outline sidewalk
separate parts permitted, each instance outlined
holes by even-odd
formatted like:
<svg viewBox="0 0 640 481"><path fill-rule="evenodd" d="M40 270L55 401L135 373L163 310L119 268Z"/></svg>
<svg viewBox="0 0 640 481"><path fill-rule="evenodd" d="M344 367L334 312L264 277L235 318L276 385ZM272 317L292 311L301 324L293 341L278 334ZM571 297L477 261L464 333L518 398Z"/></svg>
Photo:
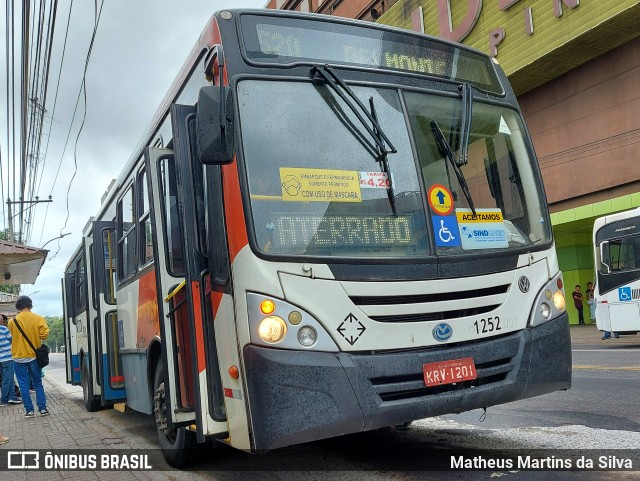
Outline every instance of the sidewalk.
<svg viewBox="0 0 640 481"><path fill-rule="evenodd" d="M571 325L570 327L572 346L581 345L600 345L614 347L620 345L636 345L640 348L640 333L635 335L622 335L617 339L613 338L608 340L601 340L604 331L599 331L595 324L577 325Z"/></svg>
<svg viewBox="0 0 640 481"><path fill-rule="evenodd" d="M37 413L34 419L23 419L24 409L21 405L0 407L0 434L7 436L12 440L2 445L0 449L7 450L63 449L67 450L90 449L146 449L145 454L152 453L150 457L152 466L167 466L153 436L153 421L150 417L129 411L124 414L108 409L92 413L87 412L83 404L82 389L76 386L62 385L46 376L43 380L47 399L47 407L52 415L41 418ZM4 473L11 475L11 480L107 480L111 481L146 480L163 480L168 479L181 480L204 479L195 473L183 472L177 470L159 471L12 471ZM31 394L35 406L35 393ZM0 473L0 478L4 478L4 474Z"/></svg>

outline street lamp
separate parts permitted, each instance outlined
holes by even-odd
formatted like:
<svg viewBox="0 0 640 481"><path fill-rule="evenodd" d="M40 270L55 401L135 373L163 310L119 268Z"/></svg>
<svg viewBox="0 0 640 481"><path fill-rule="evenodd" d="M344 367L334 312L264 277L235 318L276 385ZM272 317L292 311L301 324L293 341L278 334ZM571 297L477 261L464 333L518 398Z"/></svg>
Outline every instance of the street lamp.
<svg viewBox="0 0 640 481"><path fill-rule="evenodd" d="M67 233L65 233L51 239L43 244L40 249L43 249L46 245L55 240L60 239L66 236L71 234L71 232Z"/></svg>

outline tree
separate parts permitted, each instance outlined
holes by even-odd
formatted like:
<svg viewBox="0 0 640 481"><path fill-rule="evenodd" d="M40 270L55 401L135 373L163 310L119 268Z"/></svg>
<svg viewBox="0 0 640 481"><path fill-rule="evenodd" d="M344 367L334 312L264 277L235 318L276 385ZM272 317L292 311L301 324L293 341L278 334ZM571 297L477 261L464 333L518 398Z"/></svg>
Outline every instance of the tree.
<svg viewBox="0 0 640 481"><path fill-rule="evenodd" d="M59 351L60 347L65 345L64 335L63 318L61 317L49 316L45 316L45 320L46 320L49 327L49 338L45 341L51 350L51 351L55 352Z"/></svg>

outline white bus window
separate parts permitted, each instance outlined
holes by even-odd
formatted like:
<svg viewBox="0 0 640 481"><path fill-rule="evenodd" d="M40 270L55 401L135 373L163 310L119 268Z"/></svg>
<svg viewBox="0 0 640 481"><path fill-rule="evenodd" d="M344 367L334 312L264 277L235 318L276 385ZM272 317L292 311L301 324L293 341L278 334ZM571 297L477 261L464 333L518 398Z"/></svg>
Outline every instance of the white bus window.
<svg viewBox="0 0 640 481"><path fill-rule="evenodd" d="M146 173L143 169L138 176L138 190L139 194L138 211L138 219L140 231L139 239L140 243L139 250L140 253L139 260L142 267L153 261L153 233L150 215L149 200L149 195L147 185Z"/></svg>
<svg viewBox="0 0 640 481"><path fill-rule="evenodd" d="M162 159L159 167L160 171L162 194L162 201L164 213L166 242L167 246L167 259L170 272L174 275L179 276L184 274L184 260L180 229L180 222L178 212L177 189L174 157L167 157Z"/></svg>
<svg viewBox="0 0 640 481"><path fill-rule="evenodd" d="M136 269L135 250L135 233L134 200L133 187L132 185L118 203L118 251L120 280L124 280L134 274Z"/></svg>

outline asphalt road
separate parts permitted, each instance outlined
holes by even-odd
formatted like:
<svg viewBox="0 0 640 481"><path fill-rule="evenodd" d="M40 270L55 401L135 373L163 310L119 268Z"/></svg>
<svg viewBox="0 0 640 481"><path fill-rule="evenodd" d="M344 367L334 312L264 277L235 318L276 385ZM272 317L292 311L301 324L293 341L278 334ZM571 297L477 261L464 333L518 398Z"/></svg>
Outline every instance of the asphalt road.
<svg viewBox="0 0 640 481"><path fill-rule="evenodd" d="M578 344L573 349L573 384L570 390L490 408L485 414L482 410L416 421L407 430L382 430L281 449L259 456L253 456L220 445L189 469L196 479L246 480L249 471L257 479L337 479L344 481L355 479L392 479L396 480L435 479L475 480L505 477L521 480L558 479L617 480L640 479L640 389L640 336L638 342ZM506 452L512 448L525 453L537 450L562 458L571 454L573 464L581 454L597 463L600 456L612 454L606 449L616 449L620 458L633 457L636 472L616 471L583 471L541 470L499 469L480 471L424 471L432 459L440 457L445 464L450 462L451 453L464 455L465 459L484 458ZM108 409L99 413L145 439L151 447L155 445L155 431L151 418L129 410L123 414ZM65 385L63 355L52 355L46 375L81 405L82 401L81 388Z"/></svg>

